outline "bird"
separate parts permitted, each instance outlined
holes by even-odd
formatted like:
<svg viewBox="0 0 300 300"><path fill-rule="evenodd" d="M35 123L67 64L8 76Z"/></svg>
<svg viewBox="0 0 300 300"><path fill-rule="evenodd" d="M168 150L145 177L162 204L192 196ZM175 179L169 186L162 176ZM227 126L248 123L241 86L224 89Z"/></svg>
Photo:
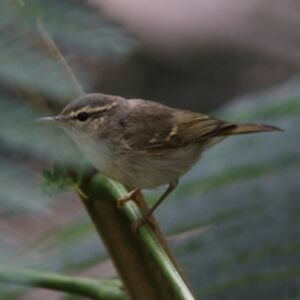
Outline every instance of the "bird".
<svg viewBox="0 0 300 300"><path fill-rule="evenodd" d="M129 193L117 201L118 207L122 208L124 202L134 198L137 193L143 189L151 189L168 183L168 187L151 208L138 220L132 226L136 230L145 223L149 222L149 218L155 210L172 191L177 187L179 180L200 158L204 151L223 140L227 137L233 135L273 131L281 131L282 129L274 126L263 124L246 124L227 122L201 113L173 108L153 101L138 99L126 99L120 96L100 93L92 93L81 96L68 104L57 116L39 118L39 122L57 125L63 128L71 137L94 167L104 175L125 185L129 189Z"/></svg>

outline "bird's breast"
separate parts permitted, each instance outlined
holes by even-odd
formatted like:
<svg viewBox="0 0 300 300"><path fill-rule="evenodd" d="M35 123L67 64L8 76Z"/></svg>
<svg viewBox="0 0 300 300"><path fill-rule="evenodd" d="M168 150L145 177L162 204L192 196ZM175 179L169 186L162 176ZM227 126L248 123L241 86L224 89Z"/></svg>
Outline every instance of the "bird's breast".
<svg viewBox="0 0 300 300"><path fill-rule="evenodd" d="M163 155L154 155L140 154L120 147L122 146L112 145L103 141L96 141L85 136L76 135L74 139L85 155L95 168L105 175L128 186L135 188L143 188L150 189L179 179L183 174L187 172L198 159L201 153L200 148L196 145L180 148Z"/></svg>

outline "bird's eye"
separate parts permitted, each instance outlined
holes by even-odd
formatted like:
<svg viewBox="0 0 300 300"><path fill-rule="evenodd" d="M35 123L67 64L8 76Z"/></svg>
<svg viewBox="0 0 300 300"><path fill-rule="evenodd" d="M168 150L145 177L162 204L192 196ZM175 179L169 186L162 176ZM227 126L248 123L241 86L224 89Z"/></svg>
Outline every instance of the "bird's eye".
<svg viewBox="0 0 300 300"><path fill-rule="evenodd" d="M77 115L77 119L82 122L86 121L88 119L89 115L85 112L82 112Z"/></svg>

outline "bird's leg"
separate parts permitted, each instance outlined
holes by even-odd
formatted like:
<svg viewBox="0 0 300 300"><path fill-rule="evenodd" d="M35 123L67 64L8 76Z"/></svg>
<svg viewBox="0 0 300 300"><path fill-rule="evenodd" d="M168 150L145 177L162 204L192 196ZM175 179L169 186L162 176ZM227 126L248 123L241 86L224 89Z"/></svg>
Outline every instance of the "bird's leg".
<svg viewBox="0 0 300 300"><path fill-rule="evenodd" d="M149 211L142 217L132 224L132 229L136 232L139 228L141 226L144 224L149 222L149 219L154 211L163 201L177 186L178 184L178 180L175 181L170 183L167 189L163 194L157 201Z"/></svg>
<svg viewBox="0 0 300 300"><path fill-rule="evenodd" d="M134 189L130 191L130 192L119 199L118 198L117 205L118 209L122 210L124 208L122 207L124 203L134 198L135 195L139 192L140 192L140 189Z"/></svg>

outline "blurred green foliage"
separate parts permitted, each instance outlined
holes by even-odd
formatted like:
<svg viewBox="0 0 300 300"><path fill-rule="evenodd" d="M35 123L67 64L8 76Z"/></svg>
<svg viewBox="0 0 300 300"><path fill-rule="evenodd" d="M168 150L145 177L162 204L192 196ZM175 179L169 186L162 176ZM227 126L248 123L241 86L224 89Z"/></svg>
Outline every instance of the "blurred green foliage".
<svg viewBox="0 0 300 300"><path fill-rule="evenodd" d="M42 173L44 180L41 184L42 193L50 197L55 195L56 194L64 193L73 189L76 190L80 190L80 180L71 177L66 166L61 165L60 163L56 162L53 167L53 172L52 172L48 170L44 170Z"/></svg>

